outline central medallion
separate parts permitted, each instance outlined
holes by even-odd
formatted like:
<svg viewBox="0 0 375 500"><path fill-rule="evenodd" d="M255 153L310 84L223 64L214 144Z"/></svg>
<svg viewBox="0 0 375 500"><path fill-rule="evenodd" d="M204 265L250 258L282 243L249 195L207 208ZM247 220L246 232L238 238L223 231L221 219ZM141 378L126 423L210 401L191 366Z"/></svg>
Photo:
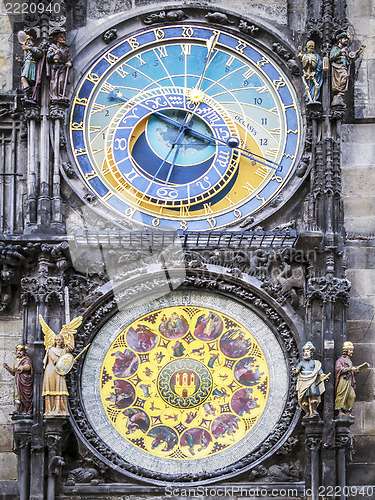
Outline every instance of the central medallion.
<svg viewBox="0 0 375 500"><path fill-rule="evenodd" d="M183 304L154 310L139 316L124 326L113 341L104 358L100 378L100 392L102 404L107 417L118 433L135 447L149 454L174 460L197 459L217 454L241 441L253 429L266 407L269 389L269 370L264 354L253 334L238 321L213 308Z"/></svg>
<svg viewBox="0 0 375 500"><path fill-rule="evenodd" d="M166 365L160 372L157 384L158 391L162 399L168 404L174 407L183 409L192 408L204 403L211 393L213 386L213 382L211 374L207 367L198 361L191 359L177 359Z"/></svg>

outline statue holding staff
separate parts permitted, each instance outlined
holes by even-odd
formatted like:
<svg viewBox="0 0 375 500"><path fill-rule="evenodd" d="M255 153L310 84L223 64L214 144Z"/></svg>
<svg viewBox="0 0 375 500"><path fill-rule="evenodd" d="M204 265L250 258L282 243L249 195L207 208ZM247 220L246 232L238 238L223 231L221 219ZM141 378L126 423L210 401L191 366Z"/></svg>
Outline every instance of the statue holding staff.
<svg viewBox="0 0 375 500"><path fill-rule="evenodd" d="M66 36L65 31L60 29L53 32L53 38L54 42L49 46L47 53L47 62L48 64L47 73L50 79L49 88L49 96L50 100L60 100L67 101L66 88L69 81L69 72L72 65L70 58L69 48L66 44Z"/></svg>
<svg viewBox="0 0 375 500"><path fill-rule="evenodd" d="M3 364L4 368L13 376L15 377L14 392L15 414L22 415L31 415L33 407L33 373L34 373L32 360L27 354L28 347L24 345L16 345L16 358L11 368L7 363Z"/></svg>

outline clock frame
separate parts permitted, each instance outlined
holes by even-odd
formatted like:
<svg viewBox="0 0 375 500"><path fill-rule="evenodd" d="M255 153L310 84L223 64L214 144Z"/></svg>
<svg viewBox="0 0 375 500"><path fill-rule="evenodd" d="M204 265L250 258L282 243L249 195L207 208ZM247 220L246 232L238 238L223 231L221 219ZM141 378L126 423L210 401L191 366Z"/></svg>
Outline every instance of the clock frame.
<svg viewBox="0 0 375 500"><path fill-rule="evenodd" d="M71 107L69 123L70 146L80 177L85 186L96 195L112 214L148 227L167 230L202 231L224 228L241 222L248 216L261 212L286 186L293 177L301 153L302 121L295 90L283 70L261 49L254 44L227 31L198 24L185 23L144 29L123 38L109 48L91 64L78 85ZM193 119L182 139L183 145L175 143L183 121L190 113ZM214 41L213 50L209 50L210 39Z"/></svg>

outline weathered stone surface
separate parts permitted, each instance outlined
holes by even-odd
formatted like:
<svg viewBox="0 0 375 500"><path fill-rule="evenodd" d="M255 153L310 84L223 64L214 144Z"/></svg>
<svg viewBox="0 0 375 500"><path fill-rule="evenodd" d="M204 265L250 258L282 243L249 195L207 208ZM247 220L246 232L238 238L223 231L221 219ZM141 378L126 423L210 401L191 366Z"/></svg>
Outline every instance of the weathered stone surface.
<svg viewBox="0 0 375 500"><path fill-rule="evenodd" d="M365 435L361 436L353 436L353 449L354 461L361 463L371 462L375 462L375 436L371 435ZM371 484L370 482L366 484ZM367 480L369 481L369 477Z"/></svg>
<svg viewBox="0 0 375 500"><path fill-rule="evenodd" d="M13 444L13 433L10 431L13 430L9 428L9 425L5 424L0 424L0 452L8 452L12 450Z"/></svg>
<svg viewBox="0 0 375 500"><path fill-rule="evenodd" d="M368 242L364 242L364 245L355 247L350 244L346 247L346 253L347 265L349 268L360 269L371 269L375 268L375 247L370 243L374 243L374 241L370 241Z"/></svg>
<svg viewBox="0 0 375 500"><path fill-rule="evenodd" d="M0 92L9 92L12 88L12 76L13 54L13 46L12 39L13 41L12 29L10 21L8 17L4 15L0 15L0 71L1 75L0 86Z"/></svg>
<svg viewBox="0 0 375 500"><path fill-rule="evenodd" d="M348 321L347 329L348 333L348 337L354 342L358 343L363 342L367 343L370 342L375 342L375 325L373 320L371 321Z"/></svg>
<svg viewBox="0 0 375 500"><path fill-rule="evenodd" d="M353 463L348 465L347 475L348 485L365 485L374 484L375 478L367 463L361 464ZM370 491L368 495L367 492L364 488L363 493L358 494L358 496L350 497L355 500L361 500L359 499L368 500L373 500L373 494L374 490Z"/></svg>
<svg viewBox="0 0 375 500"><path fill-rule="evenodd" d="M4 452L0 454L0 481L7 481L16 480L17 476L17 455L12 452Z"/></svg>

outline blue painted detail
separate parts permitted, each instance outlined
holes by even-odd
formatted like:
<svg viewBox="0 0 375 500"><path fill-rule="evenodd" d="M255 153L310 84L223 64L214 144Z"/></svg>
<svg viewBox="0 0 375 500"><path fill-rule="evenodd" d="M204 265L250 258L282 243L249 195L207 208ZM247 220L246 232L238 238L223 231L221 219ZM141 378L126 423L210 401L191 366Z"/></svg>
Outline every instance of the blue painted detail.
<svg viewBox="0 0 375 500"><path fill-rule="evenodd" d="M76 158L83 173L84 174L88 174L93 172L92 166L87 156L88 155L80 155L76 157Z"/></svg>
<svg viewBox="0 0 375 500"><path fill-rule="evenodd" d="M94 178L89 181L90 184L94 190L99 196L103 196L108 193L109 190L108 190L99 178Z"/></svg>

